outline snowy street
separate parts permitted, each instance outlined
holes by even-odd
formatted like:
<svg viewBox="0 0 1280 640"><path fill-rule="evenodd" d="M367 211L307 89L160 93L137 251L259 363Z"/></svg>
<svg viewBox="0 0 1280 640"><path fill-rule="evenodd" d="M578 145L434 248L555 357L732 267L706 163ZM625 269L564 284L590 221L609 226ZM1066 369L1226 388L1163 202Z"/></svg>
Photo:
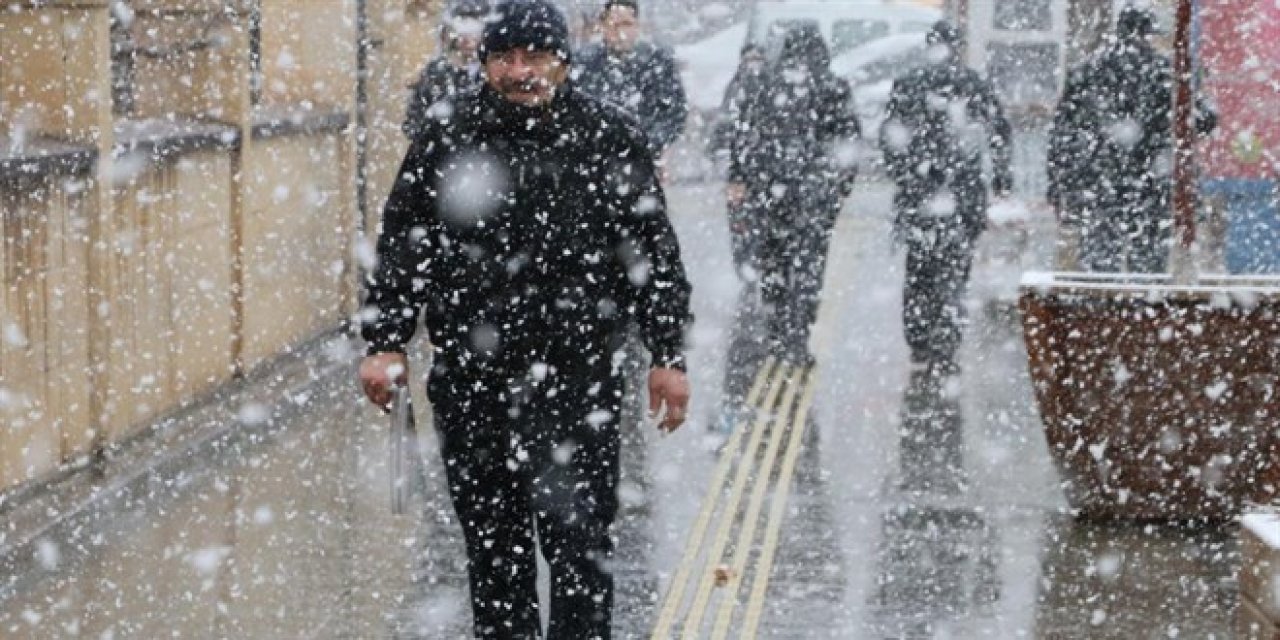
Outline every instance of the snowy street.
<svg viewBox="0 0 1280 640"><path fill-rule="evenodd" d="M889 243L889 187L872 181L860 183L837 224L813 348L818 364L803 388L769 382L754 351L751 305L732 269L719 184L683 184L670 188L671 209L694 284L695 342L689 369L694 386L693 418L678 433L661 437L634 414L628 419L614 575L617 582L616 637L647 638L663 617L660 637L713 637L715 625L736 638L750 619L764 638L1230 638L1235 605L1236 546L1229 531L1197 532L1075 524L1066 510L1033 401L1017 317L974 298L957 379L938 383L911 376L899 309L903 261ZM7 637L467 637L470 625L460 531L453 520L431 431L423 427L425 487L404 517L390 515L386 471L386 418L361 399L353 375L358 346L332 336L186 414L163 431L174 453L154 470L131 469L128 457L98 463L109 482L73 477L21 511L8 513L0 601L0 635ZM795 412L780 411L762 461L737 453L708 427L720 421L722 390L755 384ZM754 520L711 510L693 558L685 551L707 499L756 505ZM31 529L56 500L89 505L45 531ZM690 585L665 619L662 610L681 577ZM765 560L771 567L762 600L750 594ZM702 591L701 632L684 629ZM427 403L419 397L419 426L430 424ZM725 561L696 558L719 546ZM1033 226L1032 251L1048 254ZM974 291L992 276L975 269ZM730 458L719 475L717 446ZM772 505L783 495L787 503L774 519ZM754 434L739 423L740 443ZM761 477L770 485L754 498Z"/></svg>

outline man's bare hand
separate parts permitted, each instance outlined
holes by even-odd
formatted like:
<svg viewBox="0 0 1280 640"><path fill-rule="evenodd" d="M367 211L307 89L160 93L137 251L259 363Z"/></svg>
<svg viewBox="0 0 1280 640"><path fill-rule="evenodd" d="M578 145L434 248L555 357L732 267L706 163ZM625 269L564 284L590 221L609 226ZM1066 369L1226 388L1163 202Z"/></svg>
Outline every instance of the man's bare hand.
<svg viewBox="0 0 1280 640"><path fill-rule="evenodd" d="M392 391L394 386L406 384L407 380L408 363L405 354L393 352L389 353L379 353L367 356L361 362L359 368L359 378L363 391L372 403L385 408L392 401Z"/></svg>
<svg viewBox="0 0 1280 640"><path fill-rule="evenodd" d="M738 208L745 201L747 190L745 184L737 182L731 182L726 185L725 192L726 202L729 208Z"/></svg>
<svg viewBox="0 0 1280 640"><path fill-rule="evenodd" d="M686 374L678 369L666 368L653 368L649 375L649 415L651 419L657 416L661 408L665 405L666 409L665 415L658 428L669 433L680 427L686 418L690 396L690 390Z"/></svg>

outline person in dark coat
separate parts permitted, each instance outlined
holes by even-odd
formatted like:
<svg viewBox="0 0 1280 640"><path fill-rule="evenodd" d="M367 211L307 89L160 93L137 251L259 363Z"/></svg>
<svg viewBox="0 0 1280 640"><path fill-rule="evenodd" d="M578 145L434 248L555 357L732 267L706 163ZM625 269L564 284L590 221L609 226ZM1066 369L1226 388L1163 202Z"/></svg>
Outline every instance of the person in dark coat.
<svg viewBox="0 0 1280 640"><path fill-rule="evenodd" d="M962 64L959 53L963 44L959 30L947 21L939 21L927 35L929 62L895 79L879 137L888 171L896 186L894 235L907 249L903 315L905 334L914 364L951 372L956 370L954 357L961 341L964 313L961 299L968 281L977 239L985 228L989 189L983 174L983 155L989 151L992 169L990 188L999 197L1007 196L1012 187L1010 126L989 82Z"/></svg>
<svg viewBox="0 0 1280 640"><path fill-rule="evenodd" d="M477 54L480 38L490 12L487 0L460 0L449 8L441 22L440 31L440 54L427 63L412 87L402 128L403 133L411 139L424 129L433 109L447 110L453 107L447 99L480 84L480 66Z"/></svg>
<svg viewBox="0 0 1280 640"><path fill-rule="evenodd" d="M766 67L765 52L759 45L749 43L742 49L739 64L724 94L718 118L708 142L708 148L713 158L728 158L734 153L736 141L743 139L748 132L738 129L747 126L739 110L746 102L747 96L753 95L758 91L765 76ZM746 281L753 281L758 278L760 265L758 256L763 230L758 216L750 216L751 211L739 201L727 207L732 253L736 270Z"/></svg>
<svg viewBox="0 0 1280 640"><path fill-rule="evenodd" d="M601 42L587 46L576 55L575 74L578 85L583 92L621 107L637 119L640 127L649 137L653 155L661 161L664 152L684 130L687 111L687 100L672 53L667 49L639 39L639 6L636 0L606 0L600 19Z"/></svg>
<svg viewBox="0 0 1280 640"><path fill-rule="evenodd" d="M1081 267L1089 271L1151 273L1165 271L1171 234L1171 201L1173 78L1171 60L1157 52L1149 40L1155 32L1155 16L1149 11L1128 6L1118 13L1115 36L1098 54L1070 71L1058 106L1051 135L1047 169L1050 181L1048 199L1058 213L1060 223L1079 230ZM1202 101L1197 101L1196 130L1203 135L1213 130L1217 119L1211 108Z"/></svg>
<svg viewBox="0 0 1280 640"><path fill-rule="evenodd" d="M487 82L457 97L455 110L430 120L407 153L384 211L375 269L368 278L362 332L369 349L358 373L367 397L378 406L389 402L391 386L407 381L405 348L422 316L433 351L428 390L452 499L465 536L475 632L479 638L541 638L535 580L537 547L550 565L550 638L609 638L613 595L611 527L618 509L621 378L613 359L631 322L637 324L654 361L648 379L651 414L666 406L662 429L681 425L689 398L682 339L691 319L687 278L645 137L622 112L583 95L568 79L568 32L563 15L547 0L510 0L486 28L480 51Z"/></svg>
<svg viewBox="0 0 1280 640"><path fill-rule="evenodd" d="M810 329L816 318L829 241L843 198L850 193L856 173L855 149L860 133L848 83L831 73L829 51L816 27L802 24L785 34L781 52L759 83L740 96L733 110L739 116L732 148L726 197L731 210L741 207L744 217L756 219L763 235L759 251L761 292L770 311L769 338L774 354L805 365L814 359L807 346Z"/></svg>

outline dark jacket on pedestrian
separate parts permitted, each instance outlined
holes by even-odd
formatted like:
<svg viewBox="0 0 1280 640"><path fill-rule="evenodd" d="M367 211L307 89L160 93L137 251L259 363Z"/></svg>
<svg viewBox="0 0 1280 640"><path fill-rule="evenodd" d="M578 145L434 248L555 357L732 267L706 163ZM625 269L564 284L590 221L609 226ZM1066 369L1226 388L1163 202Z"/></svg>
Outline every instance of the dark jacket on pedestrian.
<svg viewBox="0 0 1280 640"><path fill-rule="evenodd" d="M1065 223L1078 223L1094 216L1142 217L1168 215L1171 174L1173 75L1170 60L1154 50L1141 32L1123 31L1098 54L1070 71L1057 110L1051 134L1047 170L1049 181L1048 200L1062 211ZM1196 130L1206 134L1215 127L1216 116L1208 105L1199 100L1196 109Z"/></svg>
<svg viewBox="0 0 1280 640"><path fill-rule="evenodd" d="M631 114L638 122L641 129L649 138L655 157L659 156L684 130L687 111L686 95L678 74L674 59L670 51L647 42L638 42L631 51L623 54L611 53L603 43L592 44L574 55L575 76L579 88L583 93L613 104Z"/></svg>
<svg viewBox="0 0 1280 640"><path fill-rule="evenodd" d="M737 68L725 90L716 122L708 141L708 150L713 157L722 153L727 154L731 152L735 140L739 134L739 129L747 126L739 109L746 105L748 96L754 96L765 76L764 60L748 60L749 52L759 51L755 45L749 45L744 48Z"/></svg>
<svg viewBox="0 0 1280 640"><path fill-rule="evenodd" d="M894 82L880 134L880 144L888 172L898 187L895 199L900 225L922 223L926 219L945 220L959 224L973 238L985 228L987 185L983 177L982 159L985 152L990 154L992 174L990 187L999 194L1012 189L1011 155L1012 129L990 83L975 71L964 66L953 50L942 59L909 71ZM956 204L954 212L929 212L927 205L931 198L949 187Z"/></svg>
<svg viewBox="0 0 1280 640"><path fill-rule="evenodd" d="M761 188L780 182L818 181L830 186L832 194L850 189L856 174L854 146L860 135L860 127L852 106L851 91L846 81L831 73L829 53L818 32L801 27L788 33L780 56L758 80L743 83L730 110L737 118L730 154L729 180Z"/></svg>
<svg viewBox="0 0 1280 640"><path fill-rule="evenodd" d="M453 107L445 100L475 87L480 83L480 74L478 68L457 67L443 55L433 59L425 66L412 88L401 130L410 140L422 132L431 116L431 108L448 110Z"/></svg>
<svg viewBox="0 0 1280 640"><path fill-rule="evenodd" d="M436 355L434 375L524 375L537 363L547 364L566 374L609 374L613 352L622 344L629 323L635 320L657 366L683 367L683 333L690 320L688 283L645 137L625 114L588 98L566 83L550 106L527 108L505 100L486 85L458 96L451 113L430 119L414 139L386 205L376 267L369 280L364 335L371 353L403 350L421 313Z"/></svg>

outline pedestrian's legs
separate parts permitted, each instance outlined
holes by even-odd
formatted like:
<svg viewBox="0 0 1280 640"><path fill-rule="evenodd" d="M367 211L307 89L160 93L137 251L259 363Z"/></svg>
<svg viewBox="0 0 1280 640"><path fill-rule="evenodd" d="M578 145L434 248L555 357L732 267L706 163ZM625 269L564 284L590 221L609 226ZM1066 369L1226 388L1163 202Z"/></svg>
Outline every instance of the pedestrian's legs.
<svg viewBox="0 0 1280 640"><path fill-rule="evenodd" d="M510 433L505 424L508 406L500 397L501 389L489 389L469 392L456 387L444 392L432 390L433 411L451 496L466 542L469 580L475 631L477 638L538 639L540 625L536 589L536 567L532 517L524 481L507 466L510 458Z"/></svg>
<svg viewBox="0 0 1280 640"><path fill-rule="evenodd" d="M791 246L794 233L786 216L790 210L786 208L782 197L770 197L761 213L765 223L762 227L762 238L760 254L761 276L761 296L768 316L767 329L769 341L775 346L784 341L788 330L786 308L790 300L790 273L793 250Z"/></svg>
<svg viewBox="0 0 1280 640"><path fill-rule="evenodd" d="M940 363L954 364L955 355L963 339L964 328L967 324L967 316L964 299L974 256L974 244L967 231L956 229L945 232L944 241L937 246L936 267L934 285L936 322L931 340Z"/></svg>
<svg viewBox="0 0 1280 640"><path fill-rule="evenodd" d="M962 339L965 316L963 297L973 259L973 243L964 229L940 225L914 228L908 232L906 280L904 290L903 320L906 339L914 362L951 363Z"/></svg>
<svg viewBox="0 0 1280 640"><path fill-rule="evenodd" d="M618 509L616 492L619 472L619 382L612 378L596 386L600 381L558 381L554 397L536 394L529 404L524 429L530 444L528 459L532 502L543 552L551 570L551 590L549 639L609 639L614 585L609 563L614 552L610 529Z"/></svg>
<svg viewBox="0 0 1280 640"><path fill-rule="evenodd" d="M932 229L913 226L904 227L906 251L906 264L903 297L903 318L904 332L913 362L926 362L934 360L931 327L937 309L935 292L937 275L931 254L935 245Z"/></svg>

